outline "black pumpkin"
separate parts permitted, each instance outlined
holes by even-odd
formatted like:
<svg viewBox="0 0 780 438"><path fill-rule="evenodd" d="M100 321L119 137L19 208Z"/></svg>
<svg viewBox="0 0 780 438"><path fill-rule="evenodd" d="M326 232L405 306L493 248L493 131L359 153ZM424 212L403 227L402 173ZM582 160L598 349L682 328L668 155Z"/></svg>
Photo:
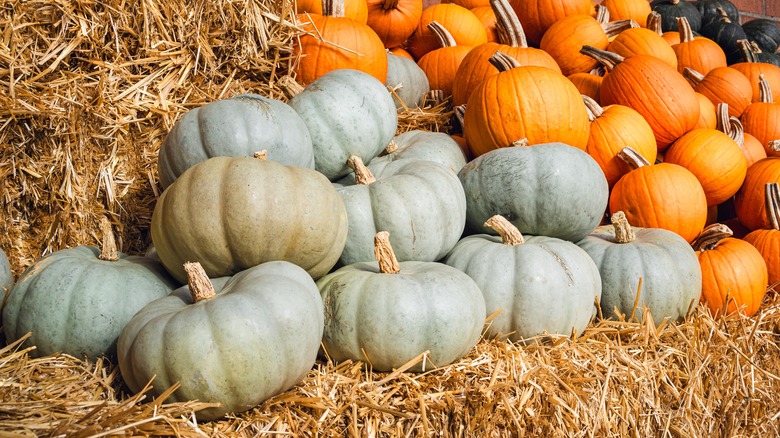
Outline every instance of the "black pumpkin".
<svg viewBox="0 0 780 438"><path fill-rule="evenodd" d="M762 50L760 46L756 42L750 41L750 49L753 54L753 62L759 62L772 64L780 67L780 58L774 53L767 52Z"/></svg>
<svg viewBox="0 0 780 438"><path fill-rule="evenodd" d="M755 42L761 49L764 53L774 53L780 45L780 26L774 21L767 19L754 19L743 24L742 26L750 41Z"/></svg>
<svg viewBox="0 0 780 438"><path fill-rule="evenodd" d="M743 55L738 43L739 40L747 40L747 36L741 25L731 20L723 9L719 7L719 12L721 16L719 20L712 20L705 24L701 29L701 35L715 41L723 50L726 55L727 61L729 65L743 61Z"/></svg>
<svg viewBox="0 0 780 438"><path fill-rule="evenodd" d="M650 3L652 10L657 12L661 15L662 21L662 30L665 32L678 30L677 25L677 17L685 17L688 21L693 32L699 32L702 25L702 15L694 4L683 0L655 0Z"/></svg>
<svg viewBox="0 0 780 438"><path fill-rule="evenodd" d="M702 27L711 19L719 20L721 16L717 8L721 8L725 11L732 22L739 23L740 16L739 11L735 5L730 0L698 0L693 3L701 14L702 16Z"/></svg>

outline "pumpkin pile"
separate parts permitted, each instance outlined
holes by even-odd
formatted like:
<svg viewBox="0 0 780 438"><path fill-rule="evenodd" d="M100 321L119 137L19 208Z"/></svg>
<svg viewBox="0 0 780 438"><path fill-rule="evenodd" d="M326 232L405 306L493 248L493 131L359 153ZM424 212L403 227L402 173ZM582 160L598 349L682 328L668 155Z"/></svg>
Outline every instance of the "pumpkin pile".
<svg viewBox="0 0 780 438"><path fill-rule="evenodd" d="M191 109L173 126L158 151L157 170L162 187L151 220L152 247L144 257L117 253L108 221L103 227L103 249L86 246L57 251L33 263L14 284L4 253L0 252L0 286L7 290L1 317L9 343L27 335L40 356L61 352L80 357L115 359L129 388L138 393L154 378L153 395L170 393L172 401L198 400L220 404L197 413L201 421L247 410L300 382L318 358L361 361L375 371L391 371L424 354L410 372L442 367L466 355L482 335L525 344L582 333L595 318L681 321L701 302L714 314L757 313L768 287L780 280L780 190L780 63L771 59L780 35L756 23L743 29L725 1L608 0L595 7L590 0L460 0L423 9L421 0L326 0L297 3L302 34L294 48L298 61L292 70L305 88L287 102L254 94L241 94ZM460 123L451 133L412 131L398 135L398 111L420 106L433 94L448 102Z"/></svg>

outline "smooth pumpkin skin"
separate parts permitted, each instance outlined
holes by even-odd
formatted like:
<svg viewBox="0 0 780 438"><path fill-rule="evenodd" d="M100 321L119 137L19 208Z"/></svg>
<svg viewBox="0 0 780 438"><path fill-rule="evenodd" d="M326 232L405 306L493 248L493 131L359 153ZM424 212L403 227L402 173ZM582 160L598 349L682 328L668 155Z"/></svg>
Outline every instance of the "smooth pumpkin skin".
<svg viewBox="0 0 780 438"><path fill-rule="evenodd" d="M617 243L613 225L603 225L577 243L583 249L590 255L599 269L603 285L601 300L602 315L606 318L616 318L615 308L627 318L631 315L640 278L642 282L640 299L634 315L642 321L645 307L649 309L656 325L666 318L678 322L687 314L692 302L698 303L702 289L702 276L696 254L687 241L674 232L658 228L632 227L637 239L628 243Z"/></svg>
<svg viewBox="0 0 780 438"><path fill-rule="evenodd" d="M427 369L444 366L464 356L476 343L484 326L485 316L485 303L479 288L466 274L442 263L408 261L400 263L400 272L395 274L381 273L376 262L355 263L344 267L322 278L317 282L325 307L325 328L322 342L327 355L335 361L352 360L368 361L374 371L389 371L400 366L427 350L431 351L426 360ZM422 371L422 363L418 363L410 370Z"/></svg>
<svg viewBox="0 0 780 438"><path fill-rule="evenodd" d="M223 406L196 412L197 418L202 421L214 420L227 413L244 411L300 382L314 365L323 331L324 319L322 302L314 281L303 269L288 262L274 261L250 268L233 276L212 280L217 294L214 298L193 304L188 285L178 289L169 296L151 303L136 314L123 331L118 344L119 365L123 378L132 391L138 392L154 377L151 393L157 396L178 382L182 385L166 401L173 402L196 400L204 402L220 402Z"/></svg>
<svg viewBox="0 0 780 438"><path fill-rule="evenodd" d="M158 174L163 188L167 187L189 167L214 156L251 156L261 150L266 150L268 159L287 165L314 168L314 152L308 129L296 111L283 102L252 94L244 94L228 99L211 102L201 107L190 110L175 124L161 145L158 158Z"/></svg>
<svg viewBox="0 0 780 438"><path fill-rule="evenodd" d="M332 268L343 248L347 233L346 210L337 192L323 175L311 169L283 165L270 161L254 158L215 157L192 167L179 177L158 199L152 216L151 233L158 256L170 273L182 283L187 279L182 266L186 261L198 260L211 278L232 275L244 269L272 260L286 260L301 266L315 278L322 276Z"/></svg>
<svg viewBox="0 0 780 438"><path fill-rule="evenodd" d="M422 106L425 95L431 89L426 74L411 57L407 58L402 56L394 55L389 51L387 52L388 64L388 70L387 79L385 85L394 89L396 95L391 94L397 110L405 106L411 108Z"/></svg>
<svg viewBox="0 0 780 438"><path fill-rule="evenodd" d="M632 19L638 23L642 28L646 27L646 20L651 11L651 8L647 0L604 0L601 4L608 8L610 19L614 21L617 20Z"/></svg>
<svg viewBox="0 0 780 438"><path fill-rule="evenodd" d="M467 226L478 233L495 234L493 230L483 226L484 222L496 213L504 216L524 234L541 235L573 241L580 240L598 226L606 208L608 197L608 185L605 177L595 160L581 150L562 143L550 143L525 147L521 146L497 149L474 159L461 169L458 175L465 190L467 205Z"/></svg>
<svg viewBox="0 0 780 438"><path fill-rule="evenodd" d="M738 310L747 316L752 316L758 311L767 289L768 281L768 275L767 266L760 252L751 244L743 240L735 238L725 238L720 240L715 248L696 252L701 267L703 282L702 301L706 303L714 316L722 312L727 295L729 300L726 310L727 314Z"/></svg>
<svg viewBox="0 0 780 438"><path fill-rule="evenodd" d="M692 81L695 91L705 96L715 105L721 102L728 103L729 116L740 117L744 111L752 103L752 85L745 75L733 68L729 67L717 67L710 70L701 81Z"/></svg>
<svg viewBox="0 0 780 438"><path fill-rule="evenodd" d="M594 4L589 0L510 0L511 5L520 19L530 45L537 47L548 28L558 21L566 17L573 15L590 15Z"/></svg>
<svg viewBox="0 0 780 438"><path fill-rule="evenodd" d="M540 48L549 54L559 66L563 75L567 76L577 73L585 73L598 66L599 62L591 57L580 53L580 48L584 45L590 45L602 49L606 49L610 43L607 35L601 23L590 15L582 14L568 16L553 23L544 34L540 42Z"/></svg>
<svg viewBox="0 0 780 438"><path fill-rule="evenodd" d="M423 4L422 0L369 0L366 2L368 10L367 24L376 32L387 48L399 46L409 38L416 28L422 14L423 8Z"/></svg>
<svg viewBox="0 0 780 438"><path fill-rule="evenodd" d="M92 246L79 246L54 252L38 260L23 273L10 291L3 312L3 327L9 343L32 331L32 336L24 343L38 347L29 354L38 358L60 352L80 358L85 356L92 359L105 355L113 357L116 352L116 343L121 331L136 312L152 301L168 295L177 285L158 261L148 257L129 256L119 252L119 261L99 260L100 250Z"/></svg>
<svg viewBox="0 0 780 438"><path fill-rule="evenodd" d="M559 239L543 236L525 236L525 242L517 245L503 244L501 237L482 234L464 237L446 258L445 263L467 273L479 286L485 299L487 316L504 309L491 320L486 332L490 336L507 336L512 342L523 341L548 333L554 335L570 335L573 331L581 335L595 314L595 299L601 296L601 281L597 267L586 253L573 243Z"/></svg>
<svg viewBox="0 0 780 438"><path fill-rule="evenodd" d="M412 130L395 136L393 142L398 146L395 151L372 160L369 167L376 166L383 162L389 162L401 159L419 159L436 162L443 165L456 173L465 165L467 161L463 150L459 144L451 135L441 132L434 132L419 130Z"/></svg>
<svg viewBox="0 0 780 438"><path fill-rule="evenodd" d="M288 102L300 115L308 127L312 138L315 160L315 169L332 180L348 174L349 170L346 164L349 157L356 154L367 163L382 151L396 134L398 118L395 104L385 85L369 75L352 69L342 69L332 71L316 80Z"/></svg>
<svg viewBox="0 0 780 438"><path fill-rule="evenodd" d="M442 3L430 5L423 10L419 21L415 30L406 42L406 47L416 60L420 60L425 54L441 46L436 35L426 26L434 21L438 22L450 32L459 46L473 47L487 42L487 32L481 21L469 10L459 5Z"/></svg>
<svg viewBox="0 0 780 438"><path fill-rule="evenodd" d="M619 34L611 41L607 47L608 51L627 57L638 54L642 54L654 56L662 60L674 68L678 69L678 60L674 49L664 40L662 36L649 29L643 28L632 28L624 31Z"/></svg>

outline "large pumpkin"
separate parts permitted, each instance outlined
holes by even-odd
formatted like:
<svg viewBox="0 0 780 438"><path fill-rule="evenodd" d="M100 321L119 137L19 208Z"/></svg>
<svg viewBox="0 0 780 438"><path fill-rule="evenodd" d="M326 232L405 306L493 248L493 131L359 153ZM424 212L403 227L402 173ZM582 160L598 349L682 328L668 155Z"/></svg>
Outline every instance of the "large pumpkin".
<svg viewBox="0 0 780 438"><path fill-rule="evenodd" d="M284 166L274 162L256 158L215 157L194 166L179 177L158 199L152 216L151 233L158 256L165 266L179 281L184 282L186 277L182 267L185 262L195 260L200 262L210 277L228 276L250 267L272 260L284 260L300 265L316 279L328 272L336 262L344 246L347 232L346 210L337 192L323 175L311 169Z"/></svg>
<svg viewBox="0 0 780 438"><path fill-rule="evenodd" d="M324 327L323 305L314 281L303 269L288 262L272 261L240 272L233 276L215 279L212 284L203 271L192 264L187 265L189 285L176 290L171 295L151 303L139 311L125 327L118 342L118 358L123 379L133 392L142 391L151 380L150 394L158 396L177 384L181 385L168 397L167 402L184 402L194 400L221 405L196 412L197 418L202 421L213 420L231 412L245 411L300 382L311 369L316 359Z"/></svg>
<svg viewBox="0 0 780 438"><path fill-rule="evenodd" d="M215 156L251 156L261 150L266 150L268 159L287 165L314 168L314 154L308 129L299 115L288 105L280 101L252 94L243 94L230 99L215 101L189 111L173 126L160 147L158 159L158 173L163 188L169 186L180 174L193 165Z"/></svg>
<svg viewBox="0 0 780 438"><path fill-rule="evenodd" d="M349 172L346 162L350 156L357 155L367 163L385 148L396 133L398 116L394 101L383 83L362 72L350 69L341 69L329 73L318 79L290 100L289 104L302 118L308 127L312 140L315 159L315 169L322 173L332 180L345 175Z"/></svg>
<svg viewBox="0 0 780 438"><path fill-rule="evenodd" d="M598 270L589 256L572 242L544 236L534 236L524 237L509 221L499 215L488 220L486 225L494 229L501 237L483 234L468 236L461 240L447 257L445 263L464 272L476 282L484 296L487 315L498 314L490 320L486 333L490 337L507 337L512 341L527 342L536 336L581 334L588 325L595 314L595 304L601 297L601 282Z"/></svg>
<svg viewBox="0 0 780 438"><path fill-rule="evenodd" d="M743 239L756 248L762 256L766 264L768 271L768 281L769 285L777 286L780 281L780 188L778 183L767 183L764 191L765 199L765 209L768 226L762 229L755 230L747 234Z"/></svg>
<svg viewBox="0 0 780 438"><path fill-rule="evenodd" d="M476 158L461 169L459 176L465 190L467 205L467 225L474 231L491 234L496 232L482 224L497 213L503 215L524 234L541 235L576 241L588 234L601 222L608 198L608 185L603 173L596 162L584 152L563 143L550 143L532 146L520 146L498 149Z"/></svg>
<svg viewBox="0 0 780 438"><path fill-rule="evenodd" d="M168 275L158 260L148 257L130 256L117 252L108 220L103 223L104 240L102 250L92 246L79 246L54 252L40 259L27 268L10 291L3 310L3 326L8 343L21 338L30 331L32 335L24 344L37 346L29 353L35 357L63 353L82 358L94 359L104 355L113 358L116 352L116 343L121 331L136 312L152 301L168 295L177 285Z"/></svg>
<svg viewBox="0 0 780 438"><path fill-rule="evenodd" d="M578 243L594 260L600 271L603 287L600 305L603 317L616 319L621 315L630 320L632 316L640 320L644 317L645 309L649 310L655 324L659 324L665 319L680 320L698 303L702 288L702 276L696 255L689 244L677 234L663 229L631 227L625 215L618 211L611 215L611 225L601 226Z"/></svg>
<svg viewBox="0 0 780 438"><path fill-rule="evenodd" d="M374 371L391 371L426 353L424 358L409 370L422 371L447 365L467 354L477 341L483 328L485 319L485 303L479 288L470 277L456 269L441 263L408 261L399 263L394 255L386 231L376 235L376 262L365 262L348 265L322 278L317 283L325 306L325 328L322 341L324 352L334 361L355 360L365 361Z"/></svg>

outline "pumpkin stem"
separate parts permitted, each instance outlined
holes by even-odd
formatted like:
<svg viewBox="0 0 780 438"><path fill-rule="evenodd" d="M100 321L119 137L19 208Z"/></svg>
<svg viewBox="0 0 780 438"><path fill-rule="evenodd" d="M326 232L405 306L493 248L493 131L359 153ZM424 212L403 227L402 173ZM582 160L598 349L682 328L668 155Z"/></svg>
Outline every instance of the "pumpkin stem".
<svg viewBox="0 0 780 438"><path fill-rule="evenodd" d="M528 48L527 40L521 23L516 13L507 0L490 0L490 5L496 17L496 28L498 32L499 41L503 44L511 47L524 48Z"/></svg>
<svg viewBox="0 0 780 438"><path fill-rule="evenodd" d="M433 106L437 106L441 104L445 101L446 97L444 94L443 90L439 89L429 90L427 94L425 99L426 103Z"/></svg>
<svg viewBox="0 0 780 438"><path fill-rule="evenodd" d="M344 0L322 0L322 6L323 16L340 17L345 17L345 7Z"/></svg>
<svg viewBox="0 0 780 438"><path fill-rule="evenodd" d="M199 262L185 262L183 266L186 274L191 295L194 303L213 298L216 296L213 285L209 279L207 274Z"/></svg>
<svg viewBox="0 0 780 438"><path fill-rule="evenodd" d="M720 21L724 23L731 23L731 20L728 15L726 11L721 6L717 6L716 9L720 16Z"/></svg>
<svg viewBox="0 0 780 438"><path fill-rule="evenodd" d="M757 56L748 40L744 39L742 40L738 40L737 43L743 58L745 62L754 63L759 62Z"/></svg>
<svg viewBox="0 0 780 438"><path fill-rule="evenodd" d="M262 150L254 153L253 156L254 158L263 160L267 160L267 150Z"/></svg>
<svg viewBox="0 0 780 438"><path fill-rule="evenodd" d="M117 247L111 224L108 218L104 217L101 220L100 226L103 239L101 250L99 257L100 260L109 261L117 261L119 260Z"/></svg>
<svg viewBox="0 0 780 438"><path fill-rule="evenodd" d="M677 17L678 32L680 33L681 43L687 43L693 41L695 37L689 22L686 17Z"/></svg>
<svg viewBox="0 0 780 438"><path fill-rule="evenodd" d="M616 242L620 244L628 243L632 242L637 238L625 215L624 211L617 211L611 215L610 220L614 228Z"/></svg>
<svg viewBox="0 0 780 438"><path fill-rule="evenodd" d="M694 89L705 79L705 75L689 67L685 67L683 71L683 76L689 83Z"/></svg>
<svg viewBox="0 0 780 438"><path fill-rule="evenodd" d="M464 127L464 123L466 108L466 104L462 104L454 108L454 114L459 123L462 129L463 125Z"/></svg>
<svg viewBox="0 0 780 438"><path fill-rule="evenodd" d="M525 147L529 146L529 142L527 138L523 138L516 140L511 143L510 147Z"/></svg>
<svg viewBox="0 0 780 438"><path fill-rule="evenodd" d="M604 25L609 24L610 16L608 8L598 3L595 7L596 15L595 20Z"/></svg>
<svg viewBox="0 0 780 438"><path fill-rule="evenodd" d="M603 115L604 111L602 107L593 99L591 97L584 95L580 95L586 107L589 116L589 120L592 122Z"/></svg>
<svg viewBox="0 0 780 438"><path fill-rule="evenodd" d="M492 229L498 233L502 238L503 245L518 245L524 243L524 239L521 233L511 222L501 215L494 215L487 220L483 225Z"/></svg>
<svg viewBox="0 0 780 438"><path fill-rule="evenodd" d="M489 62L497 69L501 72L507 71L513 68L520 67L521 65L519 62L509 55L505 53L500 51L496 51L496 53L489 58Z"/></svg>
<svg viewBox="0 0 780 438"><path fill-rule="evenodd" d="M630 18L625 20L620 20L604 24L602 24L602 28L609 39L619 34L625 30L639 27L638 23Z"/></svg>
<svg viewBox="0 0 780 438"><path fill-rule="evenodd" d="M618 54L604 50L588 45L585 45L581 47L580 53L591 57L601 63L609 71L613 70L616 66L625 60L625 58Z"/></svg>
<svg viewBox="0 0 780 438"><path fill-rule="evenodd" d="M441 47L443 48L448 47L454 47L458 44L451 33L443 26L438 22L434 20L427 25L428 29L431 30L438 39Z"/></svg>
<svg viewBox="0 0 780 438"><path fill-rule="evenodd" d="M393 140L391 140L387 147L384 149L383 154L386 155L391 154L397 151L398 147L397 143Z"/></svg>
<svg viewBox="0 0 780 438"><path fill-rule="evenodd" d="M765 206L767 213L767 217L772 230L780 230L780 184L776 183L767 183L765 186Z"/></svg>
<svg viewBox="0 0 780 438"><path fill-rule="evenodd" d="M772 140L768 142L768 149L774 152L780 152L780 139L776 140Z"/></svg>
<svg viewBox="0 0 780 438"><path fill-rule="evenodd" d="M353 155L348 158L347 165L354 171L356 184L363 185L369 185L375 182L376 180L372 173L370 171L365 165L360 157L355 155Z"/></svg>
<svg viewBox="0 0 780 438"><path fill-rule="evenodd" d="M389 240L389 232L385 231L379 231L374 238L374 247L375 257L378 262L380 272L386 274L396 274L400 272L400 265L395 255Z"/></svg>
<svg viewBox="0 0 780 438"><path fill-rule="evenodd" d="M382 4L382 9L386 11L391 10L397 9L399 0L385 0Z"/></svg>
<svg viewBox="0 0 780 438"><path fill-rule="evenodd" d="M763 103L774 103L772 92L769 82L765 78L764 74L759 74L759 90L760 92L759 97L759 101Z"/></svg>
<svg viewBox="0 0 780 438"><path fill-rule="evenodd" d="M628 146L626 146L617 153L618 158L619 158L629 165L632 169L636 169L640 167L645 166L651 165L651 163L634 149Z"/></svg>
<svg viewBox="0 0 780 438"><path fill-rule="evenodd" d="M698 237L692 242L692 247L697 251L713 250L723 239L733 236L733 231L727 226L724 224L716 223L705 227Z"/></svg>
<svg viewBox="0 0 780 438"><path fill-rule="evenodd" d="M659 35L663 35L662 24L662 18L660 14L656 11L652 11L647 18L646 24L646 28L655 32Z"/></svg>
<svg viewBox="0 0 780 438"><path fill-rule="evenodd" d="M722 131L735 141L741 148L744 146L744 130L743 126L738 118L733 116L729 116L728 111L728 104L724 103L719 103L717 109L718 113L716 129Z"/></svg>

